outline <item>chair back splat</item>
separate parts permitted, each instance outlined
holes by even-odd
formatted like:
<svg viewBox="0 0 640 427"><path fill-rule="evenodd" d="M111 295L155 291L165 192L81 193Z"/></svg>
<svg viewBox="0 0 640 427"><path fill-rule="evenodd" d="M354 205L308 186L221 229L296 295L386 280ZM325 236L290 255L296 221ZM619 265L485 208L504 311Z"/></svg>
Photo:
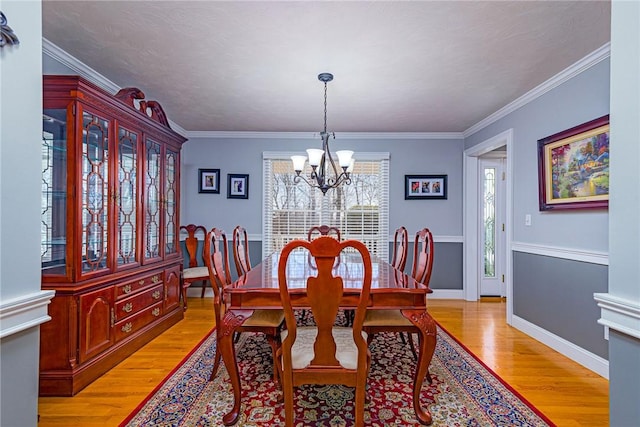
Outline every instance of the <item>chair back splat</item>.
<svg viewBox="0 0 640 427"><path fill-rule="evenodd" d="M308 232L307 240L311 241L314 238L314 234L318 233L321 236L326 236L332 234L336 236L337 240L341 240L341 234L339 228L333 226L323 225L315 226L310 228Z"/></svg>
<svg viewBox="0 0 640 427"><path fill-rule="evenodd" d="M394 244L392 260L391 265L395 268L399 270L404 271L406 264L408 248L408 232L404 225L395 230L394 239Z"/></svg>
<svg viewBox="0 0 640 427"><path fill-rule="evenodd" d="M363 243L353 240L339 241L330 236L321 236L311 241L295 240L286 245L282 251L278 266L279 287L284 311L286 330L281 333L282 344L278 354L285 405L285 426L293 426L293 387L305 384L342 384L356 388L355 426L363 426L366 379L370 364L370 355L365 334L362 329L370 292L372 269L370 254ZM342 276L336 275L340 269L334 268L337 259L345 248L352 248L361 255L364 274L353 327L341 327L335 326L337 316L342 303L345 290ZM311 310L316 326L297 326L291 295L295 295L296 288L289 288L289 275L300 275L299 267L307 263L289 262L294 250L302 251L299 247L308 250L317 267L317 275L306 278L307 300L300 303ZM308 255L303 253L303 260Z"/></svg>
<svg viewBox="0 0 640 427"><path fill-rule="evenodd" d="M412 277L429 288L429 284L434 260L434 246L432 234L428 228L423 228L416 233L414 245L414 253L412 271Z"/></svg>
<svg viewBox="0 0 640 427"><path fill-rule="evenodd" d="M251 264L248 243L248 238L246 229L238 225L234 228L232 238L232 243L234 259L238 276L244 275L251 270Z"/></svg>
<svg viewBox="0 0 640 427"><path fill-rule="evenodd" d="M199 242L200 240L205 241L207 232L206 228L201 225L189 224L185 226L180 226L180 230L187 231L187 236L184 241L188 259L188 268L183 269L182 276L182 297L184 310L187 310L187 305L186 290L191 284L198 281L202 281L202 296L204 296L204 292L206 288L206 284L209 277L206 267L203 262L199 262L197 258ZM204 261L204 250L201 259Z"/></svg>

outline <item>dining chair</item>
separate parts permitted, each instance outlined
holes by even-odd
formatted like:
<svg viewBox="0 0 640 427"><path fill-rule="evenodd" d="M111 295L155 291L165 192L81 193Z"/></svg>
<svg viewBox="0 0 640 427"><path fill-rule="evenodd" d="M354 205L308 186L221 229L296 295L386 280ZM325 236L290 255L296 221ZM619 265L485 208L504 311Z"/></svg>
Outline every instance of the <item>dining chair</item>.
<svg viewBox="0 0 640 427"><path fill-rule="evenodd" d="M238 277L242 276L251 270L251 264L248 243L248 238L246 229L239 225L234 228L232 236L232 244L234 260Z"/></svg>
<svg viewBox="0 0 640 427"><path fill-rule="evenodd" d="M361 241L347 240L341 242L330 236L321 236L311 241L295 240L286 245L281 253L278 265L278 278L280 294L284 312L286 329L281 332L281 345L277 353L277 366L279 370L285 405L285 426L293 426L294 410L293 388L305 384L341 384L355 388L355 426L363 426L366 384L371 358L367 343L367 336L362 329L370 292L372 272L371 257L365 245ZM333 275L335 260L345 248L352 248L361 254L364 271L360 295L355 313L353 327L336 326L335 321L338 314L344 290L342 277ZM291 253L298 248L306 248L315 260L317 275L306 278L307 302L316 326L298 326L291 300L289 289L289 274L298 274L287 262Z"/></svg>
<svg viewBox="0 0 640 427"><path fill-rule="evenodd" d="M216 326L221 325L226 311L223 288L231 284L227 239L224 231L214 227L208 232L205 242L205 262L214 293L214 313ZM260 310L254 310L253 314L240 326L236 327L236 332L260 332L265 334L268 342L272 349L273 356L275 361L276 354L280 341L280 334L284 319L283 311L279 309L264 309ZM210 377L211 381L215 376L219 367L221 356L218 345L216 346L213 369ZM274 363L274 382L277 378L277 371Z"/></svg>
<svg viewBox="0 0 640 427"><path fill-rule="evenodd" d="M184 242L187 254L189 259L188 264L188 268L184 268L182 274L182 283L181 294L183 301L183 310L187 310L187 289L193 282L202 281L202 292L201 296L203 298L209 276L207 268L204 264L204 253L202 253L202 264L198 260L198 249L200 240L204 243L207 232L206 228L201 225L189 224L185 226L180 226L180 230L186 231L187 235Z"/></svg>
<svg viewBox="0 0 640 427"><path fill-rule="evenodd" d="M401 271L404 271L406 265L408 246L408 233L407 229L403 225L395 230L394 239L393 255L392 258L391 265L395 268Z"/></svg>
<svg viewBox="0 0 640 427"><path fill-rule="evenodd" d="M418 359L413 343L412 334L418 332L416 327L407 319L402 314L400 310L391 309L387 310L369 310L366 314L363 328L368 334L370 342L376 333L383 332L398 332L404 343L406 342L403 334L407 333L407 340L414 359ZM416 233L414 244L414 255L412 265L412 272L411 276L417 281L423 284L427 287L429 293L434 292L428 288L433 265L434 253L434 246L432 234L428 228L423 228ZM431 382L431 376L427 374L428 381Z"/></svg>
<svg viewBox="0 0 640 427"><path fill-rule="evenodd" d="M341 240L341 235L340 231L338 227L325 225L321 225L319 226L314 226L309 229L308 233L307 240L310 241L314 238L314 234L318 232L320 236L325 236L329 235L334 234L338 240Z"/></svg>

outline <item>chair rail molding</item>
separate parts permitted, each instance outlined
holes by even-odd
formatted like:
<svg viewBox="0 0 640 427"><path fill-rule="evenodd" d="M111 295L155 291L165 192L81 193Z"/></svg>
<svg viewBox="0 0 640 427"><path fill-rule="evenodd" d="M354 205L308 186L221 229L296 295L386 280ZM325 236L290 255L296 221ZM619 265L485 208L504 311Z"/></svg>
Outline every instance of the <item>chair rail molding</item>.
<svg viewBox="0 0 640 427"><path fill-rule="evenodd" d="M537 244L513 241L511 244L512 251L552 257L564 259L584 262L602 265L609 265L609 256L607 252L591 251L579 249Z"/></svg>
<svg viewBox="0 0 640 427"><path fill-rule="evenodd" d="M608 339L610 328L640 340L640 301L628 299L607 293L595 293L594 298L601 310L601 317L597 322L605 327L605 338Z"/></svg>
<svg viewBox="0 0 640 427"><path fill-rule="evenodd" d="M48 314L47 308L56 291L48 290L23 295L16 298L0 301L0 339L33 327L35 327L52 319Z"/></svg>

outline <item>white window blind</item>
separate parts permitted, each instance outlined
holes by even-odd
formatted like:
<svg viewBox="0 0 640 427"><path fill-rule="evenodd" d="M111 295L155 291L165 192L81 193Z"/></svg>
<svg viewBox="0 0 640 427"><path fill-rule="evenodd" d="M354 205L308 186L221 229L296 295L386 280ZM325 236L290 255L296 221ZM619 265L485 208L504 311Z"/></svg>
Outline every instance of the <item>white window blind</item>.
<svg viewBox="0 0 640 427"><path fill-rule="evenodd" d="M281 248L293 239L306 239L309 228L320 224L339 227L342 239L355 239L364 242L371 253L388 260L388 223L389 153L358 153L351 184L328 190L324 197L320 190L314 189L304 182L293 184L294 173L289 153L263 153L263 179L264 191L262 252L265 256ZM304 173L308 175L310 168L307 163Z"/></svg>

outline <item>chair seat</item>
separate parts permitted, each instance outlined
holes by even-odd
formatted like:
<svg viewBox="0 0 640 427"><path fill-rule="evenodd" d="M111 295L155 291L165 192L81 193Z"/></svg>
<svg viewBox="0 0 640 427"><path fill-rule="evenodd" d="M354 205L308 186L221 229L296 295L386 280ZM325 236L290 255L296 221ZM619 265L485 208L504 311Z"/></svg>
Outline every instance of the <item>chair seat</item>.
<svg viewBox="0 0 640 427"><path fill-rule="evenodd" d="M403 316L400 310L388 309L390 310L367 310L364 321L363 327L386 326L414 326L411 322Z"/></svg>
<svg viewBox="0 0 640 427"><path fill-rule="evenodd" d="M254 312L243 324L244 327L253 327L257 326L262 327L278 327L284 320L284 314L283 310L271 310L265 309L263 310L255 310Z"/></svg>
<svg viewBox="0 0 640 427"><path fill-rule="evenodd" d="M295 341L291 351L293 369L302 369L308 366L314 357L314 345L317 334L317 327L298 327ZM353 370L357 370L357 362L358 350L353 339L353 329L344 327L333 327L332 334L336 343L336 358L343 368ZM288 330L281 331L281 340L284 341L288 334ZM367 340L367 334L363 330L362 334L364 339Z"/></svg>
<svg viewBox="0 0 640 427"><path fill-rule="evenodd" d="M197 267L185 268L183 271L183 278L186 279L203 278L203 277L207 279L209 278L209 274L208 269L205 265L201 267Z"/></svg>

